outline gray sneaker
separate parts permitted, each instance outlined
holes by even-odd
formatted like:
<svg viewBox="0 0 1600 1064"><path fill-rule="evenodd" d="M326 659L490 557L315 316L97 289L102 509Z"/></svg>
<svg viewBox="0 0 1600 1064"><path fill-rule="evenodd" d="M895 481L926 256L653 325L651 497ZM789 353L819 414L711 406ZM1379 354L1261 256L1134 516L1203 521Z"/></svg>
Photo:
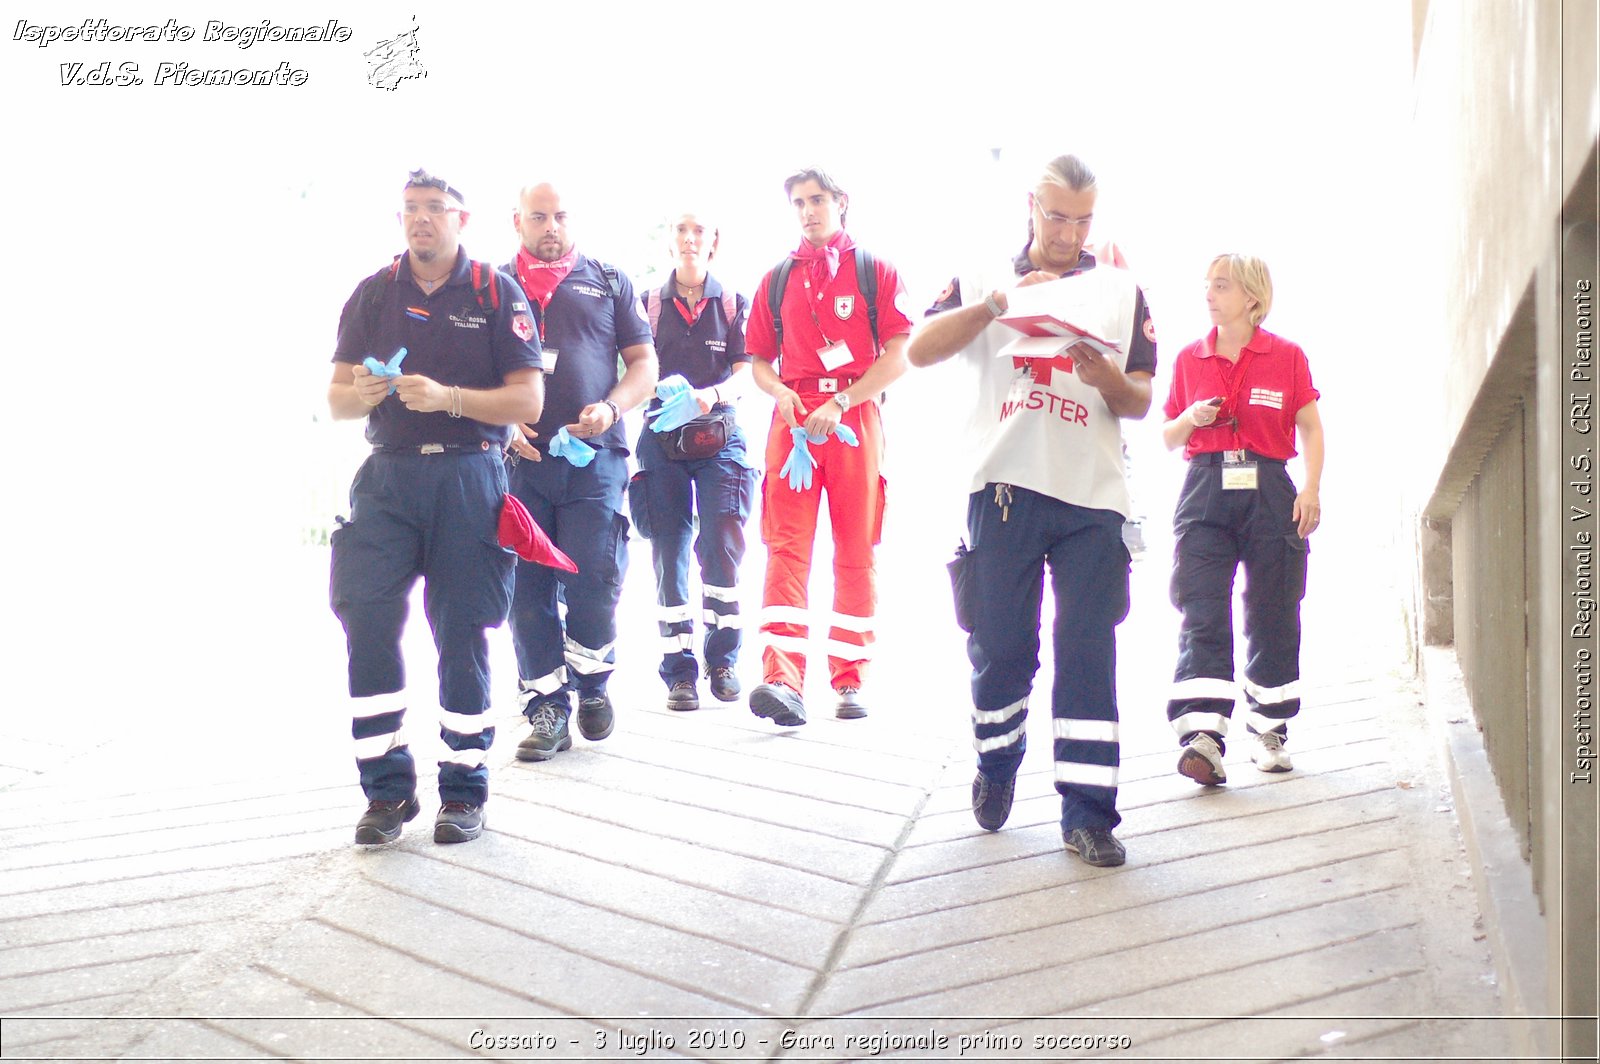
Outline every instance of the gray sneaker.
<svg viewBox="0 0 1600 1064"><path fill-rule="evenodd" d="M1289 755L1284 748L1286 736L1274 730L1253 735L1254 743L1251 752L1252 761L1262 772L1279 773L1292 771L1293 766Z"/></svg>
<svg viewBox="0 0 1600 1064"><path fill-rule="evenodd" d="M1113 867L1123 865L1126 859L1125 849L1109 829L1079 827L1063 832L1064 847L1069 851L1076 853L1088 864L1098 867Z"/></svg>
<svg viewBox="0 0 1600 1064"><path fill-rule="evenodd" d="M519 743L515 756L519 761L544 761L571 747L572 743L568 727L568 708L562 701L544 700L534 704L527 712L531 728L530 734Z"/></svg>
<svg viewBox="0 0 1600 1064"><path fill-rule="evenodd" d="M1227 778L1223 763L1221 750L1216 740L1208 734L1198 733L1187 742L1177 764L1178 772L1204 786L1217 786L1225 783Z"/></svg>

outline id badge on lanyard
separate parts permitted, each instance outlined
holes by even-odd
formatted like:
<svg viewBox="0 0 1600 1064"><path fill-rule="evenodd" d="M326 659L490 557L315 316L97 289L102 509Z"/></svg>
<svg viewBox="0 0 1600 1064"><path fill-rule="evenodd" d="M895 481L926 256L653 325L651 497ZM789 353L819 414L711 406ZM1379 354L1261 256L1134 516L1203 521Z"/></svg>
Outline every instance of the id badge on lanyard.
<svg viewBox="0 0 1600 1064"><path fill-rule="evenodd" d="M1223 452L1223 463L1221 469L1222 489L1227 490L1256 490L1258 486L1258 471L1256 462L1248 460L1246 450L1229 450Z"/></svg>

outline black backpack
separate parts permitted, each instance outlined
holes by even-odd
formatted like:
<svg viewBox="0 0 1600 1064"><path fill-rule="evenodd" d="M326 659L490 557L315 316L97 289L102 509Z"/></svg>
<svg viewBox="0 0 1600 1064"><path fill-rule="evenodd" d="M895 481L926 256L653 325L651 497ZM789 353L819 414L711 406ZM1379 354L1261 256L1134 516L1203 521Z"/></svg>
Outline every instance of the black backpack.
<svg viewBox="0 0 1600 1064"><path fill-rule="evenodd" d="M866 251L856 247L855 252L856 277L858 288L867 304L869 324L876 357L881 348L879 337L877 300L878 292L878 278L873 257ZM787 257L774 268L768 290L768 306L772 317L776 340L776 352L781 357L783 337L783 326L781 312L782 299L789 276L796 261L793 257Z"/></svg>

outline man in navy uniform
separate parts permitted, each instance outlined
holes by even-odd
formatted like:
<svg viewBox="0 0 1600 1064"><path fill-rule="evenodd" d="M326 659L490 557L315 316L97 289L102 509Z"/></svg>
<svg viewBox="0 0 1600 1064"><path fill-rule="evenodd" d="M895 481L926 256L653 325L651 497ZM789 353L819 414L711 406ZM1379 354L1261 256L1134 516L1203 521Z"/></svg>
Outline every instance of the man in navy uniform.
<svg viewBox="0 0 1600 1064"><path fill-rule="evenodd" d="M577 252L560 192L547 182L523 188L513 219L522 245L510 267L533 305L544 349L548 391L543 415L514 434L511 490L577 566L577 573L561 573L532 562L519 563L510 619L520 678L519 700L532 728L515 753L523 761L545 761L572 745L568 724L572 694L577 693L579 730L588 741L604 740L614 727L614 710L605 687L615 663L616 609L626 568L629 524L621 509L629 474L622 414L653 395L658 369L650 328L630 281L616 269Z"/></svg>
<svg viewBox="0 0 1600 1064"><path fill-rule="evenodd" d="M366 437L374 446L352 483L350 514L332 534L331 604L348 637L348 679L358 771L370 807L357 824L356 842L369 845L393 842L418 811L415 765L401 730L407 703L401 641L411 591L419 577L425 581L424 607L439 653L439 701L447 759L439 763L435 842L463 842L481 835L489 784L484 760L494 735L482 716L491 703L486 630L503 622L510 607L514 554L497 545L497 526L507 484L502 455L510 424L539 418L543 403L543 361L530 305L511 276L468 258L459 239L470 217L461 194L441 178L419 169L407 177L400 216L409 250L356 287L341 314L328 401L334 419L366 418Z"/></svg>

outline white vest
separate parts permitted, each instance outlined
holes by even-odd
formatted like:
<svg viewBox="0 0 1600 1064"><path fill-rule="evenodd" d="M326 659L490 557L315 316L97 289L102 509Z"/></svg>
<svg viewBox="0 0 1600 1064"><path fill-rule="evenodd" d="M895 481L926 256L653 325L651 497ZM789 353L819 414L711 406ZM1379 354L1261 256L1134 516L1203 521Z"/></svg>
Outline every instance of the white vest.
<svg viewBox="0 0 1600 1064"><path fill-rule="evenodd" d="M969 491L977 491L994 482L1029 489L1075 505L1130 514L1131 504L1125 477L1121 419L1111 412L1100 393L1060 365L1046 366L1036 363L1034 377L996 352L1022 333L995 320L960 355L977 376L977 398L972 423L971 450L976 462ZM1111 330L1106 339L1120 342L1116 363L1125 369L1135 326L1137 286L1130 272L1099 265L1077 276L1098 289ZM959 279L963 306L979 303L996 287L1015 288L1016 274L1008 267L989 278L964 275Z"/></svg>

